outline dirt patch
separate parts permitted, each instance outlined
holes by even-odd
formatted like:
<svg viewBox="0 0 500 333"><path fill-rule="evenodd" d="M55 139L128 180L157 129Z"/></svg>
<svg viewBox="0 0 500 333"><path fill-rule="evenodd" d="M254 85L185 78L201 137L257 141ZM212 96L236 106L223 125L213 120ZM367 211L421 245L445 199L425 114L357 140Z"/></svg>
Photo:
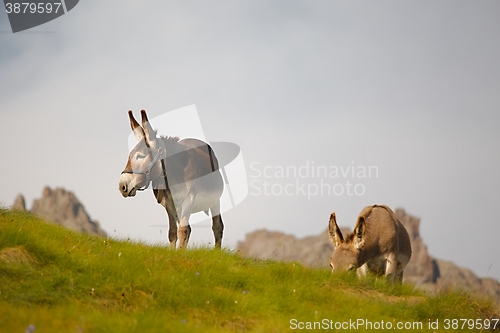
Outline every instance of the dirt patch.
<svg viewBox="0 0 500 333"><path fill-rule="evenodd" d="M29 265L38 263L38 260L25 249L21 245L16 247L11 247L0 250L0 261L7 263L14 264L22 264Z"/></svg>
<svg viewBox="0 0 500 333"><path fill-rule="evenodd" d="M375 300L377 300L389 303L395 303L404 302L413 305L421 303L425 301L425 297L421 296L396 296L386 295L376 291L372 290L367 290L360 288L356 288L354 289L348 289L343 292L346 294L350 294L360 296L358 295L362 295L365 297Z"/></svg>

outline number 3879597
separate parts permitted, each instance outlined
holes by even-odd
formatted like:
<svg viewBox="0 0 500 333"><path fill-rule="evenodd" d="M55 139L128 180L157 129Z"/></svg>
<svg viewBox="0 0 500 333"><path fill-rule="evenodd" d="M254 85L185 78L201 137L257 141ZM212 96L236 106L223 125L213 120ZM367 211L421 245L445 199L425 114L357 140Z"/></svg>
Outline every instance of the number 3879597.
<svg viewBox="0 0 500 333"><path fill-rule="evenodd" d="M18 3L5 3L6 11L8 15L12 13L17 14L24 14L29 13L33 14L37 13L41 14L46 13L53 13L51 12L57 13L60 9L62 3L53 3L49 2L45 3L22 3L16 2Z"/></svg>

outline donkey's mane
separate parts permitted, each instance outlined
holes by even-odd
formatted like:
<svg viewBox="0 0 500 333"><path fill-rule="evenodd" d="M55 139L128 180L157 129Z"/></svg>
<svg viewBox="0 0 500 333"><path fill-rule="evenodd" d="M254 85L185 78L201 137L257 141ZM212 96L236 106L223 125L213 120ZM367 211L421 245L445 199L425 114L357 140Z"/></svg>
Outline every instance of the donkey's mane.
<svg viewBox="0 0 500 333"><path fill-rule="evenodd" d="M177 136L163 136L159 137L166 143L169 142L177 142L181 139Z"/></svg>
<svg viewBox="0 0 500 333"><path fill-rule="evenodd" d="M165 145L166 150L167 148L167 155L174 154L178 153L183 150L183 146L180 142L179 144L180 138L176 136L161 136L160 138L163 142Z"/></svg>

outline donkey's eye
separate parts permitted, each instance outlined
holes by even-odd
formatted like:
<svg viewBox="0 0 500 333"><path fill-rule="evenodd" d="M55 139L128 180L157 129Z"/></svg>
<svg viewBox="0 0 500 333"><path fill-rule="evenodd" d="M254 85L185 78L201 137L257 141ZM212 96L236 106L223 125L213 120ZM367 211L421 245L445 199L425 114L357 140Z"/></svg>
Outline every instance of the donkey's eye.
<svg viewBox="0 0 500 333"><path fill-rule="evenodd" d="M136 160L140 160L145 158L145 155L139 154L136 155Z"/></svg>

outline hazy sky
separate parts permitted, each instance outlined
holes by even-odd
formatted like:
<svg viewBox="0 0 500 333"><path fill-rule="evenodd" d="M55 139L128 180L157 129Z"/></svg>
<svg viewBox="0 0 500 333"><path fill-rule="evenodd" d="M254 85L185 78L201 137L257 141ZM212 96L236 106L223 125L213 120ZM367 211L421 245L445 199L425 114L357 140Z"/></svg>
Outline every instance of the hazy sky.
<svg viewBox="0 0 500 333"><path fill-rule="evenodd" d="M195 103L208 141L227 141L239 144L245 162L249 188L248 198L223 216L226 225L223 245L232 248L249 232L263 228L286 232L301 237L325 231L331 211L336 211L340 225L353 227L359 211L368 204L383 203L421 218L421 234L432 255L472 269L479 275L500 278L500 221L496 212L500 202L500 1L439 1L180 1L176 2L84 0L60 18L22 33L11 34L6 13L0 10L0 131L2 183L0 201L9 206L19 192L25 195L29 206L42 192L43 186L63 187L75 193L90 214L112 236L167 243L167 229L149 226L168 223L166 213L149 191L125 200L118 191L118 180L127 160L129 127L127 110L147 109L151 118ZM214 243L209 221L194 225L191 243ZM372 167L372 175L357 172ZM328 170L328 174L312 175L317 170ZM340 172L355 167L356 174ZM292 170L304 172L294 177Z"/></svg>

